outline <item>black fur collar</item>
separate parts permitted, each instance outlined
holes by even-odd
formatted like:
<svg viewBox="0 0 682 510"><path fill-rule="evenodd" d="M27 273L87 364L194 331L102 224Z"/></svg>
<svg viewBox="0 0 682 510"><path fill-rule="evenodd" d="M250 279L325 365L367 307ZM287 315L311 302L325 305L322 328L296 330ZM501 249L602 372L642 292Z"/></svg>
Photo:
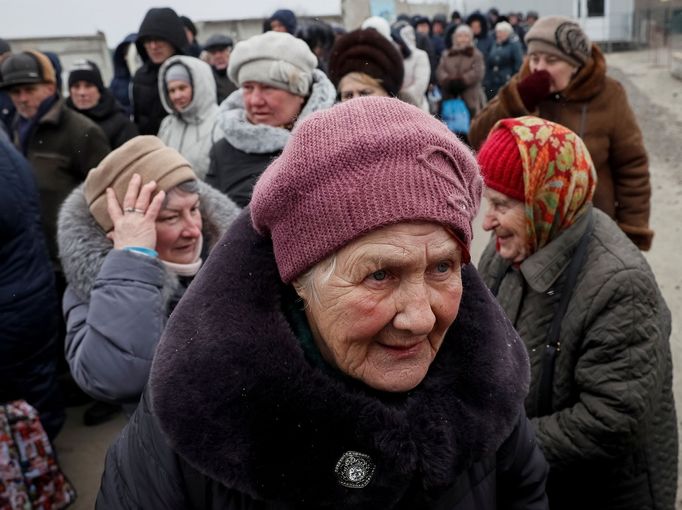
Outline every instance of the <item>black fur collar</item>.
<svg viewBox="0 0 682 510"><path fill-rule="evenodd" d="M459 314L425 380L414 390L402 396L378 394L355 382L338 380L309 365L279 306L283 288L278 275L270 241L253 231L248 207L218 244L171 317L157 352L151 376L152 406L173 448L196 469L223 484L258 499L312 503L312 507L334 506L362 508L391 508L408 490L434 496L455 480L457 474L479 459L494 452L510 432L517 419L527 391L529 374L526 349L472 266L463 269L464 291ZM338 460L349 449L368 454L377 465L373 480L365 489L347 489L338 484L333 470Z"/></svg>

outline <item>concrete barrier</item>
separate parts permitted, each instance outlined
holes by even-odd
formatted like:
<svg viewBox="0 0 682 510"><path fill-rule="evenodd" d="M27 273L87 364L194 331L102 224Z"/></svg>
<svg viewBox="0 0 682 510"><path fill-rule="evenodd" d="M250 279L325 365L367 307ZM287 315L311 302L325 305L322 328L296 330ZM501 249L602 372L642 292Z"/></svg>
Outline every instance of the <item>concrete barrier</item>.
<svg viewBox="0 0 682 510"><path fill-rule="evenodd" d="M682 81L682 51L672 52L671 59L671 74L676 78Z"/></svg>

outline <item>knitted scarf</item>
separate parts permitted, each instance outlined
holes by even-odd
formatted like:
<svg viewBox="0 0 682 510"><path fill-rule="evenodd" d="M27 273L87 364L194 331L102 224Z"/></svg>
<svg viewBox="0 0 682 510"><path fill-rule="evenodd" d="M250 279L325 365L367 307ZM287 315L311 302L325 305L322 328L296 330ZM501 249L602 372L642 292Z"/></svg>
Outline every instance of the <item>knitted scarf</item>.
<svg viewBox="0 0 682 510"><path fill-rule="evenodd" d="M581 138L564 126L536 117L526 116L517 118L504 119L498 122L493 129L508 129L515 139L520 151L523 170L526 225L530 253L534 253L546 245L577 220L590 206L596 185L596 172L587 148Z"/></svg>

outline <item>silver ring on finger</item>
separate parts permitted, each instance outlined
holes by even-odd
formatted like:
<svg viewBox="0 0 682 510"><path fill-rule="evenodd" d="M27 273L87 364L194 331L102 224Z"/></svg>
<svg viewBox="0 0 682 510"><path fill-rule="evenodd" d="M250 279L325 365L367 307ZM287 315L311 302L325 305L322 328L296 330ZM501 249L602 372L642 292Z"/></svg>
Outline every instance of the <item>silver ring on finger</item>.
<svg viewBox="0 0 682 510"><path fill-rule="evenodd" d="M145 213L145 211L141 209L135 208L126 208L125 211L127 213L135 213L144 215Z"/></svg>

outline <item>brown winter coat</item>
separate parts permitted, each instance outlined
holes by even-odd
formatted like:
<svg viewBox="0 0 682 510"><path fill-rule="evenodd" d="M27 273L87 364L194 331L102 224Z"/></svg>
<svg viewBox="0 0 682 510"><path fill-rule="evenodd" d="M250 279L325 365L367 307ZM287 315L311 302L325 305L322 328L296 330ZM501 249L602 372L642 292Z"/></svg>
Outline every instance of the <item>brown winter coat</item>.
<svg viewBox="0 0 682 510"><path fill-rule="evenodd" d="M443 53L436 71L437 80L443 95L443 99L455 98L459 95L466 104L473 116L477 115L485 105L485 95L482 87L482 83L485 73L485 60L483 55L477 48L472 48L473 52L470 56L460 50L450 50ZM454 79L461 81L467 87L459 94L453 94L451 83Z"/></svg>
<svg viewBox="0 0 682 510"><path fill-rule="evenodd" d="M494 237L482 255L478 270L491 289L498 273L504 275L497 294L498 300L526 345L531 363L531 384L525 408L535 426L537 439L551 467L547 490L552 510L673 510L677 483L678 440L672 388L672 366L670 346L671 317L649 266L641 253L603 212L593 209L541 249L524 260L519 268L504 271L508 264L496 253ZM551 389L552 406L550 415L539 416L537 400L543 356L554 311L564 290L566 269L586 228L591 214L594 222L585 264L580 272L561 325L560 342Z"/></svg>
<svg viewBox="0 0 682 510"><path fill-rule="evenodd" d="M582 137L592 157L598 176L597 188L593 199L594 205L613 218L633 242L642 250L649 250L654 232L649 229L650 190L648 159L641 133L622 85L606 75L606 61L597 46L592 47L592 57L563 93L554 95L542 101L537 110L531 112L526 109L518 92L517 83L530 74L528 62L524 63L522 68L472 122L469 138L475 150L480 147L495 123L503 118L533 115L564 125Z"/></svg>
<svg viewBox="0 0 682 510"><path fill-rule="evenodd" d="M63 201L75 187L83 181L90 170L99 164L100 160L111 151L105 134L93 121L67 107L63 99L59 99L38 122L28 142L26 155L33 169L39 193L43 226L51 258L56 268L59 264L56 236L58 211ZM19 146L19 134L15 133L15 145Z"/></svg>

